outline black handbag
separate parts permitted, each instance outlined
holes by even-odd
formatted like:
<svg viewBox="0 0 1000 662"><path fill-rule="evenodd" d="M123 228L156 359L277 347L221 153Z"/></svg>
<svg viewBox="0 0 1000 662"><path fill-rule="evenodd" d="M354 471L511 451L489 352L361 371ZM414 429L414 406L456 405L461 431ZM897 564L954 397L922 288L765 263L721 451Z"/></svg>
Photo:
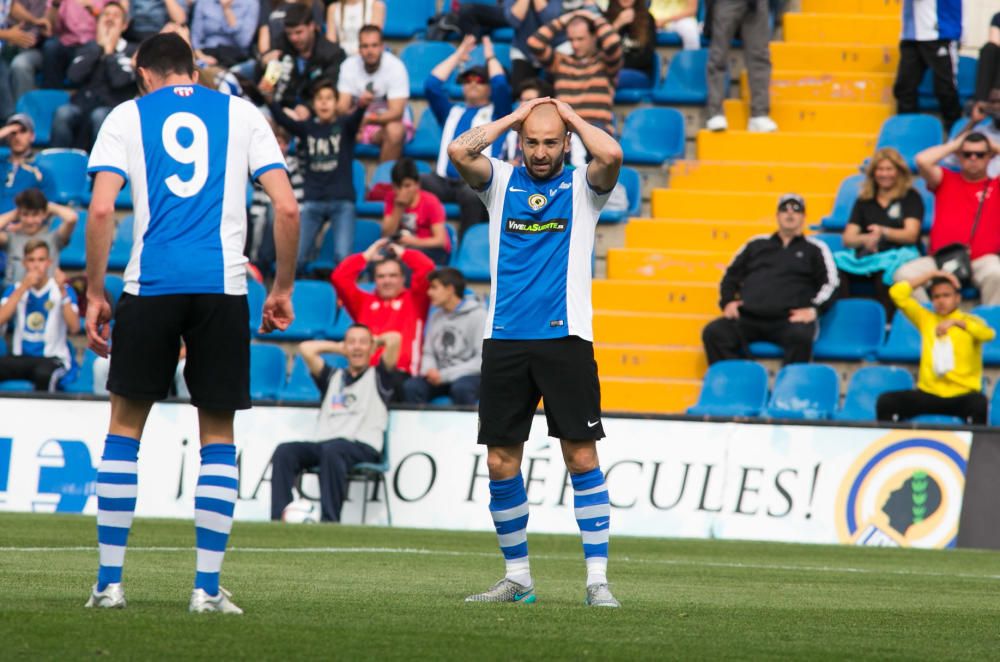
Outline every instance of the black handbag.
<svg viewBox="0 0 1000 662"><path fill-rule="evenodd" d="M942 247L934 253L933 257L939 269L951 273L966 287L971 283L972 271L970 248L978 226L991 180L988 179L981 196L971 231L969 240L967 244L959 243L953 243Z"/></svg>

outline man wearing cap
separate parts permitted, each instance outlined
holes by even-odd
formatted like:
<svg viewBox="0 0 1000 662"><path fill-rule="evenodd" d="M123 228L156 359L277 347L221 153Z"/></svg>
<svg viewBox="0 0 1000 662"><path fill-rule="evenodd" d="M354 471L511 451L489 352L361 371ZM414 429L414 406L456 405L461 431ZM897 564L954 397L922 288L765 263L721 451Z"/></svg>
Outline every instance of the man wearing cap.
<svg viewBox="0 0 1000 662"><path fill-rule="evenodd" d="M720 306L724 315L705 326L702 336L709 365L721 360L746 357L749 342L768 341L782 346L785 364L811 361L813 342L817 333L817 318L832 302L839 283L836 266L826 243L802 235L805 216L805 204L801 195L789 193L779 199L777 214L777 233L753 237L740 249L727 269L720 286Z"/></svg>
<svg viewBox="0 0 1000 662"><path fill-rule="evenodd" d="M446 82L457 67L468 58L476 43L475 36L467 35L455 52L436 66L425 81L425 94L430 108L442 129L442 140L435 171L422 176L421 183L424 189L434 194L443 202L457 202L460 207L460 230L462 234L474 224L488 221L488 213L475 191L462 179L447 155L447 146L458 136L472 128L482 126L510 114L512 110L512 93L503 68L496 56L490 38L483 36L482 43L487 66L476 65L468 67L456 78L462 87L464 103L450 103L445 87ZM501 139L486 148L487 156L500 157L504 143Z"/></svg>
<svg viewBox="0 0 1000 662"><path fill-rule="evenodd" d="M44 175L41 169L33 164L35 154L33 146L35 136L34 123L30 116L24 113L18 113L11 116L0 130L0 140L6 144L10 151L8 158L3 162L2 189L0 199L11 201L19 193L29 188L42 188Z"/></svg>

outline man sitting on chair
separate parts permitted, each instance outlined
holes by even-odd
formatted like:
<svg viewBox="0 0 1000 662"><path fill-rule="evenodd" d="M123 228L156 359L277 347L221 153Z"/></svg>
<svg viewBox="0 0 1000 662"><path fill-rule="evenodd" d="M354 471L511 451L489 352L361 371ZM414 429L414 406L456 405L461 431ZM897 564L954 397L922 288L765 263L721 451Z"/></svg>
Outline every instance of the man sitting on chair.
<svg viewBox="0 0 1000 662"><path fill-rule="evenodd" d="M292 488L300 473L314 467L319 467L322 522L339 522L342 506L347 493L349 471L358 463L379 462L383 448L384 434L388 424L388 404L393 394L392 376L399 354L401 337L398 332L386 332L375 337L367 326L356 324L349 327L342 342L326 341L307 341L300 344L299 350L313 378L323 394L316 426L315 442L299 441L282 443L276 448L272 457L271 520L280 520L285 508L292 500ZM347 358L348 368L334 369L325 363L322 353L339 353ZM385 348L379 363L371 367L372 355L381 347Z"/></svg>

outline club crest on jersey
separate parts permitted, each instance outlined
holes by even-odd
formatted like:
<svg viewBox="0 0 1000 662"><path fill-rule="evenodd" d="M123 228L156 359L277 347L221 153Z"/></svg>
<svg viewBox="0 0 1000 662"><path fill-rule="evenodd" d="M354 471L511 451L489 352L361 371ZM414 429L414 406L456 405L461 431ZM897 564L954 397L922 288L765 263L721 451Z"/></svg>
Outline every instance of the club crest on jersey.
<svg viewBox="0 0 1000 662"><path fill-rule="evenodd" d="M35 311L26 316L26 327L31 331L40 331L44 328L45 322L45 317L42 313Z"/></svg>
<svg viewBox="0 0 1000 662"><path fill-rule="evenodd" d="M174 93L179 96L184 97L188 97L192 95L194 91L193 87L189 86L178 86L173 89Z"/></svg>
<svg viewBox="0 0 1000 662"><path fill-rule="evenodd" d="M548 203L547 197L540 193L536 193L529 196L527 200L529 206L532 210L537 211Z"/></svg>

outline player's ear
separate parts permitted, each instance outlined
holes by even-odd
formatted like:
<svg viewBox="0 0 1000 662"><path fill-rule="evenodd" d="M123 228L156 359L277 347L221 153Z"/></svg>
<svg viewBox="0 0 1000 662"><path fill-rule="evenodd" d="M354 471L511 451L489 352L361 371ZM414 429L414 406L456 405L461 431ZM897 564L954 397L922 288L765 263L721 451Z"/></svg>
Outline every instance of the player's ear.
<svg viewBox="0 0 1000 662"><path fill-rule="evenodd" d="M568 131L564 138L564 153L568 155L571 151L571 135Z"/></svg>
<svg viewBox="0 0 1000 662"><path fill-rule="evenodd" d="M197 84L199 83L200 73L199 69L195 68L191 76L194 83Z"/></svg>

